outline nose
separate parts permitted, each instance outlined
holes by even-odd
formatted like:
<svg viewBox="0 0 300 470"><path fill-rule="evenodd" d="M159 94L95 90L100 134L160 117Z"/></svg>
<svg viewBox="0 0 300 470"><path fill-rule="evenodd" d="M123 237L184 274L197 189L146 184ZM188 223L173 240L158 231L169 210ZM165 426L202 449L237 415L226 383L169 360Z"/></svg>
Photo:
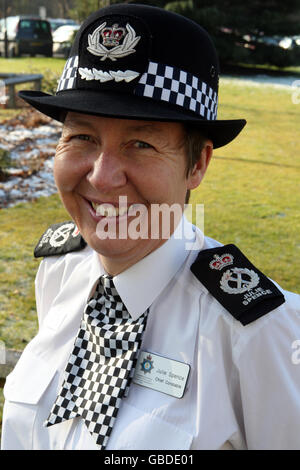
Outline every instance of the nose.
<svg viewBox="0 0 300 470"><path fill-rule="evenodd" d="M102 149L97 158L94 159L92 163L91 168L87 176L88 181L93 187L99 191L107 193L115 189L122 188L127 182L127 178L124 158L116 150Z"/></svg>

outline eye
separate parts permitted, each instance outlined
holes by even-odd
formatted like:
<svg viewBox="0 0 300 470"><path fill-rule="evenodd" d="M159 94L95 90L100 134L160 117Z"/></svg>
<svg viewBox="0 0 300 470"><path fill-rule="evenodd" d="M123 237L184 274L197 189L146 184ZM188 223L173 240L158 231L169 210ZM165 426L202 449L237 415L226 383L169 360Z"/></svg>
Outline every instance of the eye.
<svg viewBox="0 0 300 470"><path fill-rule="evenodd" d="M143 141L136 141L134 144L134 146L138 148L143 149L153 148L153 146Z"/></svg>
<svg viewBox="0 0 300 470"><path fill-rule="evenodd" d="M92 140L91 136L84 134L77 134L79 135L75 135L70 138L75 139L77 139L87 141L92 141Z"/></svg>

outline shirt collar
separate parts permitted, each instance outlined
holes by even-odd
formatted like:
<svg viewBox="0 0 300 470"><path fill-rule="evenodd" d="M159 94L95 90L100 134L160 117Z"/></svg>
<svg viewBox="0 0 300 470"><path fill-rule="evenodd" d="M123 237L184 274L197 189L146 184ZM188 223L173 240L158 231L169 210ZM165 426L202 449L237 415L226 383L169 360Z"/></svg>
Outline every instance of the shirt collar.
<svg viewBox="0 0 300 470"><path fill-rule="evenodd" d="M97 252L93 250L92 249L92 253L91 264L88 269L90 269L89 282L88 291L87 289L88 294L88 298L85 300L88 302L94 292L97 283L99 279L102 275L107 274L104 268L101 263Z"/></svg>
<svg viewBox="0 0 300 470"><path fill-rule="evenodd" d="M123 272L113 278L115 286L131 317L135 320L146 311L167 285L182 265L189 255L190 251L201 250L204 242L204 235L198 228L194 226L183 216L172 236L160 247ZM93 250L90 268L89 284L87 292L89 293L87 301L91 296L100 276L107 273L102 265L97 252Z"/></svg>
<svg viewBox="0 0 300 470"><path fill-rule="evenodd" d="M197 229L195 234L195 228L184 216L171 237L164 244L141 260L137 263L113 278L117 290L131 316L135 320L148 309L153 302L167 285L182 265L186 259L191 250L198 250L202 248L204 237L202 232Z"/></svg>

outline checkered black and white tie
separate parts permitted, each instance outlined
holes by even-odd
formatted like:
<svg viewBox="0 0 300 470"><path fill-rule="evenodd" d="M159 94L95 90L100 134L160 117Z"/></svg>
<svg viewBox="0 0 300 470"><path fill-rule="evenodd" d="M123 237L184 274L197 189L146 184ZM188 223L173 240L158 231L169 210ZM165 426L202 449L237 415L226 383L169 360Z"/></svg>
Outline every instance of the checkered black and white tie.
<svg viewBox="0 0 300 470"><path fill-rule="evenodd" d="M64 381L60 392L45 423L47 427L79 416L83 418L87 427L100 449L105 449L120 407L122 397L127 395L130 384L133 377L143 333L146 325L148 310L137 319L133 320L122 301L115 287L111 276L105 275L100 277L95 293L87 304L77 337L65 371Z"/></svg>

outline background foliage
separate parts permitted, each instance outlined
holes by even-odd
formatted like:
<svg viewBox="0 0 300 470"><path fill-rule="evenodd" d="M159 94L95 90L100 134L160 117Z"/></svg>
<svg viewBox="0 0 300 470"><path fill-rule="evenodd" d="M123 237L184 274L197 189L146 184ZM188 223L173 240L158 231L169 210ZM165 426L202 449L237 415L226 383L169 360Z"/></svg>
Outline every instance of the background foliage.
<svg viewBox="0 0 300 470"><path fill-rule="evenodd" d="M254 0L247 2L240 0L181 0L177 1L159 0L65 0L47 1L43 0L0 0L0 16L4 16L4 4L8 15L23 14L38 14L41 3L47 7L47 17L71 17L81 22L92 12L102 7L115 3L141 3L159 6L186 16L201 24L211 35L219 53L221 64L233 63L270 64L280 67L300 64L300 45L284 49L269 38L276 36L300 36L300 0Z"/></svg>

